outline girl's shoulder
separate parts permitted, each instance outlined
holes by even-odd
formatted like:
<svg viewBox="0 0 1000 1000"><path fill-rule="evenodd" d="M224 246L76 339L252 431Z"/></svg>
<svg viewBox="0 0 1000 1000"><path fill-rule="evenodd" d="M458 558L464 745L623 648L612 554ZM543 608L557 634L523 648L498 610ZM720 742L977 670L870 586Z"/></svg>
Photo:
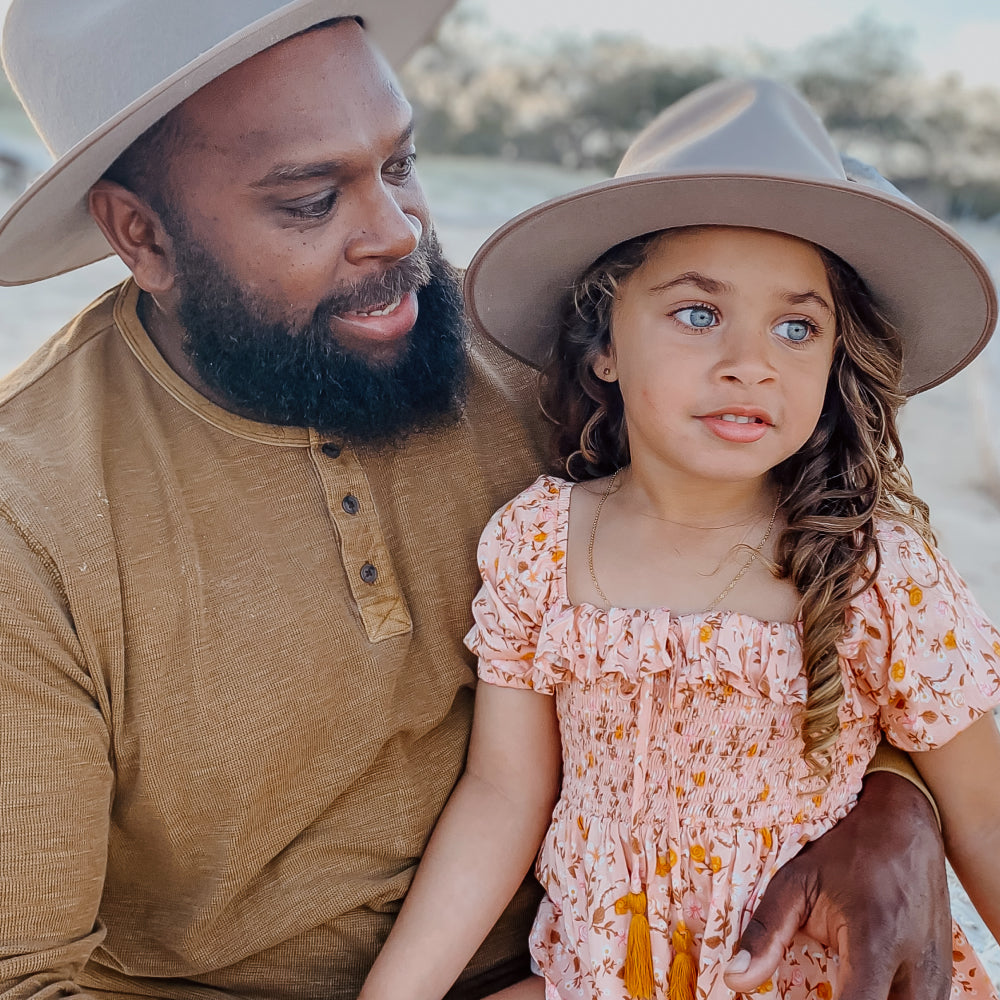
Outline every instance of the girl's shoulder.
<svg viewBox="0 0 1000 1000"><path fill-rule="evenodd" d="M541 475L528 487L495 512L483 532L480 542L480 562L486 557L501 554L515 556L520 560L530 559L532 554L548 549L564 540L570 493L573 483L552 475Z"/></svg>
<svg viewBox="0 0 1000 1000"><path fill-rule="evenodd" d="M853 603L840 649L843 661L853 677L845 704L859 712L866 698L878 708L880 724L894 744L908 750L925 750L941 745L1000 702L1000 635L947 558L912 526L886 519L876 526L881 562L875 580Z"/></svg>
<svg viewBox="0 0 1000 1000"><path fill-rule="evenodd" d="M880 519L875 526L881 564L872 585L859 598L858 602L862 607L878 605L882 611L899 622L914 618L926 623L936 618L950 622L956 615L967 616L983 627L990 624L968 586L948 558L929 540L911 525L888 519Z"/></svg>
<svg viewBox="0 0 1000 1000"><path fill-rule="evenodd" d="M880 561L877 583L883 586L892 586L907 582L912 585L932 586L939 582L943 571L952 569L945 556L913 526L902 521L880 518L875 525Z"/></svg>

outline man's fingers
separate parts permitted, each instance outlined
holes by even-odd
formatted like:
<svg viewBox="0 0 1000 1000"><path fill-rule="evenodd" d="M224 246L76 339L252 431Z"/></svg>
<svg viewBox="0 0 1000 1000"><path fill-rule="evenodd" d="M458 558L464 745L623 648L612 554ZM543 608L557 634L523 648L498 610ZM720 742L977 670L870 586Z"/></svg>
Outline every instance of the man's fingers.
<svg viewBox="0 0 1000 1000"><path fill-rule="evenodd" d="M914 967L907 974L898 973L888 996L889 1000L946 1000L951 994L953 965L951 947L942 949L939 941L931 940L927 944Z"/></svg>
<svg viewBox="0 0 1000 1000"><path fill-rule="evenodd" d="M733 960L725 973L725 982L730 989L740 992L752 991L771 977L797 930L805 923L808 913L808 903L801 884L792 880L782 880L780 871L762 897L749 923L742 934Z"/></svg>
<svg viewBox="0 0 1000 1000"><path fill-rule="evenodd" d="M872 941L872 947L867 947L861 942L852 940L849 927L841 927L837 936L836 950L839 956L840 979L833 1000L892 1000L896 996L892 991L896 970L887 964L885 955L878 954Z"/></svg>
<svg viewBox="0 0 1000 1000"><path fill-rule="evenodd" d="M864 940L845 925L838 934L837 950L840 957L840 980L833 1000L947 1000L951 992L951 953L941 954L936 941L929 941L918 962L901 964L896 970L889 965L877 942L865 935Z"/></svg>

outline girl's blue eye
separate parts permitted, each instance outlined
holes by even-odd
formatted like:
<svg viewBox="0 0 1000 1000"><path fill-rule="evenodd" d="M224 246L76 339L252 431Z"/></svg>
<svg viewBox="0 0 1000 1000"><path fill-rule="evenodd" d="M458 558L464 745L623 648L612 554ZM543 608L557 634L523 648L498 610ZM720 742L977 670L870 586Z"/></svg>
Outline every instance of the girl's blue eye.
<svg viewBox="0 0 1000 1000"><path fill-rule="evenodd" d="M808 339L814 331L812 324L804 320L788 320L778 324L775 328L775 332L781 337L792 342L802 342Z"/></svg>
<svg viewBox="0 0 1000 1000"><path fill-rule="evenodd" d="M692 306L681 309L674 313L674 316L684 324L697 329L705 329L717 324L717 315L713 309L705 306Z"/></svg>

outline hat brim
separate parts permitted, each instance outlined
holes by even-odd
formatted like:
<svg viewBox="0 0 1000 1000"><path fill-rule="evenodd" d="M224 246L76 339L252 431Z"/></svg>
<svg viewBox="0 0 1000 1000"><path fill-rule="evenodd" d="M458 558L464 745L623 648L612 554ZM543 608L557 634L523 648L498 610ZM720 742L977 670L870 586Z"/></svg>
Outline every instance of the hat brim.
<svg viewBox="0 0 1000 1000"><path fill-rule="evenodd" d="M355 0L348 8L333 0L295 0L217 44L131 104L64 154L18 198L0 221L0 286L25 284L69 271L108 256L112 251L88 212L86 193L116 159L143 132L197 90L259 52L319 22L339 16L358 16L364 20L366 32L392 66L399 66L431 33L455 0L409 0L405 14L401 14L397 0Z"/></svg>
<svg viewBox="0 0 1000 1000"><path fill-rule="evenodd" d="M700 225L719 225L773 230L813 242L840 256L862 276L881 308L900 333L904 344L903 391L910 396L945 381L969 363L985 346L997 321L997 296L984 261L958 234L919 207L850 181L839 182L739 173L631 176L600 183L526 211L497 230L478 251L465 274L467 308L473 321L506 349L537 368L543 364L554 341L562 298L587 267L611 247L637 236L663 229Z"/></svg>

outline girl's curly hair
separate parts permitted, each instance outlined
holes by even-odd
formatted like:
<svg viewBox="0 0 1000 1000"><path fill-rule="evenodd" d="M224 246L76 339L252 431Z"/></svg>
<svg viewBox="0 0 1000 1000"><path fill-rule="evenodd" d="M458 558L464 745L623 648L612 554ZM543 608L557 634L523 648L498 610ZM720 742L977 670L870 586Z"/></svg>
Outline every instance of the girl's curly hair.
<svg viewBox="0 0 1000 1000"><path fill-rule="evenodd" d="M822 414L808 442L770 473L781 490L786 526L776 542L775 576L791 581L801 596L798 610L808 691L802 726L806 759L814 773L826 777L830 771L830 752L839 732L838 709L844 696L837 643L843 638L849 606L874 580L882 563L875 531L880 517L904 522L933 542L926 504L915 495L905 465L895 417L905 398L900 389L902 346L898 333L880 312L860 276L840 258L819 246L834 300L837 336ZM644 235L613 247L586 270L564 301L558 338L540 380L542 408L555 425L553 444L558 460L573 480L599 478L629 464L630 458L624 408L618 384L602 381L592 371L597 359L611 343L611 311L622 283L646 261L651 245L672 231Z"/></svg>

